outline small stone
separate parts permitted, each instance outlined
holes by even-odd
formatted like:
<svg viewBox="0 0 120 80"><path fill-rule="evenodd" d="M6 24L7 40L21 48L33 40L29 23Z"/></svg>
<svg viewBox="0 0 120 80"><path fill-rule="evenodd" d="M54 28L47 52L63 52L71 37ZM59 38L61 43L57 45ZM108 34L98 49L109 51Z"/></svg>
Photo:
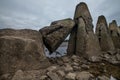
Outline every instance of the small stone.
<svg viewBox="0 0 120 80"><path fill-rule="evenodd" d="M22 70L18 70L13 77L12 80L24 80L24 72Z"/></svg>
<svg viewBox="0 0 120 80"><path fill-rule="evenodd" d="M74 70L73 69L71 66L72 65L66 64L64 68L65 72L69 72Z"/></svg>
<svg viewBox="0 0 120 80"><path fill-rule="evenodd" d="M79 66L79 64L75 62L73 62L72 65L75 66Z"/></svg>
<svg viewBox="0 0 120 80"><path fill-rule="evenodd" d="M58 70L56 73L62 77L66 76L65 75L65 72L61 70Z"/></svg>
<svg viewBox="0 0 120 80"><path fill-rule="evenodd" d="M40 80L46 80L48 78L46 77L48 76L44 75L40 77Z"/></svg>
<svg viewBox="0 0 120 80"><path fill-rule="evenodd" d="M73 66L73 70L76 71L80 71L81 69L81 67L75 66Z"/></svg>
<svg viewBox="0 0 120 80"><path fill-rule="evenodd" d="M77 73L68 73L65 78L65 80L75 80L76 74Z"/></svg>
<svg viewBox="0 0 120 80"><path fill-rule="evenodd" d="M62 60L57 60L57 64L61 66L64 64Z"/></svg>
<svg viewBox="0 0 120 80"><path fill-rule="evenodd" d="M71 60L67 57L63 57L62 59L64 63L67 63Z"/></svg>
<svg viewBox="0 0 120 80"><path fill-rule="evenodd" d="M77 80L92 80L93 79L93 75L88 72L84 71L79 73L78 73L76 77Z"/></svg>
<svg viewBox="0 0 120 80"><path fill-rule="evenodd" d="M83 69L89 69L90 67L88 65L84 64L81 66Z"/></svg>
<svg viewBox="0 0 120 80"><path fill-rule="evenodd" d="M107 59L111 58L110 57L110 55L108 54L104 54L104 57Z"/></svg>
<svg viewBox="0 0 120 80"><path fill-rule="evenodd" d="M50 72L54 71L58 68L55 66L51 66L47 68L47 71Z"/></svg>
<svg viewBox="0 0 120 80"><path fill-rule="evenodd" d="M106 63L102 63L100 64L104 66L105 64Z"/></svg>
<svg viewBox="0 0 120 80"><path fill-rule="evenodd" d="M47 74L48 78L49 76L51 80L61 80L59 76L55 73L51 72L48 72Z"/></svg>
<svg viewBox="0 0 120 80"><path fill-rule="evenodd" d="M74 60L78 58L76 57L78 56L74 55L70 58Z"/></svg>
<svg viewBox="0 0 120 80"><path fill-rule="evenodd" d="M98 76L98 80L109 80L111 79L105 76Z"/></svg>

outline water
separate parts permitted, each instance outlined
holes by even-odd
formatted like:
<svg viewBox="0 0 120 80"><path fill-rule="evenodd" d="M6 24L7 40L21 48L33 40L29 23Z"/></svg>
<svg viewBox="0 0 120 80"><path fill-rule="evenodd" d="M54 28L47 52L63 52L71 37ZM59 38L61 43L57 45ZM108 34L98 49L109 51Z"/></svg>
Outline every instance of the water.
<svg viewBox="0 0 120 80"><path fill-rule="evenodd" d="M51 54L49 54L49 52L47 48L45 48L45 52L47 57L60 57L66 55L67 51L67 47L59 47L56 51Z"/></svg>
<svg viewBox="0 0 120 80"><path fill-rule="evenodd" d="M66 55L67 51L67 48L68 42L63 42L57 50L51 54L49 54L49 52L47 48L45 48L45 53L47 57L60 57Z"/></svg>

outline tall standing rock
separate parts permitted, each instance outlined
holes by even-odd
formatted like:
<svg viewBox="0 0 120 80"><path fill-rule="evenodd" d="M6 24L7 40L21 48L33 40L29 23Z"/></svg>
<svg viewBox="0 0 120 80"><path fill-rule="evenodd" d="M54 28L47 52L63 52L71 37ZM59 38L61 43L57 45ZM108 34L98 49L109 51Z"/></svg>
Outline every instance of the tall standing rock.
<svg viewBox="0 0 120 80"><path fill-rule="evenodd" d="M52 22L50 26L48 27L46 27L42 29L40 29L41 34L42 33L44 41L44 43L48 49L51 53L55 51L65 39L71 31L73 28L75 24L73 20L71 19L63 19L65 20L61 20Z"/></svg>
<svg viewBox="0 0 120 80"><path fill-rule="evenodd" d="M13 73L18 70L34 70L42 68L42 69L47 67L49 66L49 62L46 57L44 51L43 43L41 34L38 31L26 29L21 30L5 29L1 29L0 32L0 75L3 74L7 73L11 73L11 72Z"/></svg>
<svg viewBox="0 0 120 80"><path fill-rule="evenodd" d="M88 59L91 60L95 59L96 58L97 58L100 53L100 48L98 40L96 35L94 34L93 29L92 18L87 6L84 2L81 3L76 6L76 9L74 17L75 23L76 21L77 29L76 40L73 41L76 41L76 47L75 54L80 55L78 56L83 56ZM69 44L71 43L73 42L69 42Z"/></svg>
<svg viewBox="0 0 120 80"><path fill-rule="evenodd" d="M71 55L75 54L76 48L76 39L77 29L77 25L75 25L70 35L68 43L67 54L71 56Z"/></svg>
<svg viewBox="0 0 120 80"><path fill-rule="evenodd" d="M86 40L87 34L86 29L85 22L82 17L80 18L78 18L78 26L77 33L76 46L76 54L80 56L84 55L86 52Z"/></svg>
<svg viewBox="0 0 120 80"><path fill-rule="evenodd" d="M78 4L76 8L74 19L75 19L77 24L78 24L77 36L76 47L76 54L80 56L82 55L86 58L93 61L95 60L96 62L98 55L99 57L100 52L100 48L97 37L96 36L93 31L93 29L92 18L88 8L86 4L82 2L83 3ZM82 49L81 51L81 47L82 45ZM82 29L84 30L81 30Z"/></svg>
<svg viewBox="0 0 120 80"><path fill-rule="evenodd" d="M115 48L111 37L110 34L108 27L107 22L104 16L102 15L98 17L98 19L96 27L96 34L98 38L100 45L102 51L106 51L115 50Z"/></svg>
<svg viewBox="0 0 120 80"><path fill-rule="evenodd" d="M120 50L120 37L118 29L117 23L114 19L109 25L109 28L112 39L114 44L115 48L119 48Z"/></svg>
<svg viewBox="0 0 120 80"><path fill-rule="evenodd" d="M88 21L85 21L86 24L90 24L91 26L93 24L87 23L92 21L91 15L90 15L90 13L86 4L82 2L76 6L75 14L74 14L74 19L76 23L76 25L73 31L72 31L72 33L70 34L70 39L69 38L68 49L67 50L68 55L76 54L76 39L77 39L77 28L78 28L78 24L77 24L78 21L77 19L80 17L84 17L84 20L88 20ZM92 28L91 28L92 26L91 27L86 27L88 29L92 30ZM89 20L91 20L89 21ZM85 5L84 4L85 4Z"/></svg>

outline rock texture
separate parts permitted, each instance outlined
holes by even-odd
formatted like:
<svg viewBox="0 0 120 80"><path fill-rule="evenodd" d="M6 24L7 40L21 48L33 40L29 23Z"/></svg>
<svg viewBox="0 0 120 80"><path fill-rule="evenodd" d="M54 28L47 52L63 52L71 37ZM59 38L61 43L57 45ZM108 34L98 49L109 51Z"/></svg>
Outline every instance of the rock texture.
<svg viewBox="0 0 120 80"><path fill-rule="evenodd" d="M48 60L46 58L43 47L43 43L41 34L38 31L26 29L21 30L5 29L1 29L0 32L0 74L10 73L14 72L19 69L26 70L31 70L43 68L47 67L49 64Z"/></svg>
<svg viewBox="0 0 120 80"><path fill-rule="evenodd" d="M73 28L75 24L73 20L71 19L65 19L63 20L55 21L51 23L51 26L43 28L44 29L40 29L41 34L42 33L44 41L44 43L48 49L51 53L56 50L65 39L71 31Z"/></svg>
<svg viewBox="0 0 120 80"><path fill-rule="evenodd" d="M110 33L114 44L115 48L119 48L120 50L120 37L118 29L117 23L114 19L109 25Z"/></svg>
<svg viewBox="0 0 120 80"><path fill-rule="evenodd" d="M110 34L108 27L107 22L104 16L102 15L98 17L98 19L96 27L96 34L98 38L100 46L102 51L110 51L115 50L115 48L111 37Z"/></svg>

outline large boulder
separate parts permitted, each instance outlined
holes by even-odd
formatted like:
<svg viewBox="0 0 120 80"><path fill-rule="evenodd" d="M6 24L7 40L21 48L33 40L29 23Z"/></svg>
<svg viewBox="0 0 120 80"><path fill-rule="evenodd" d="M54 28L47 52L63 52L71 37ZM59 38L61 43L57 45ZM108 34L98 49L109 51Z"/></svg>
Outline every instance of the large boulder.
<svg viewBox="0 0 120 80"><path fill-rule="evenodd" d="M102 15L98 17L98 19L96 27L96 34L98 38L100 45L102 51L110 51L115 50L115 48L111 37L110 34L108 27L107 22L104 16Z"/></svg>
<svg viewBox="0 0 120 80"><path fill-rule="evenodd" d="M43 45L42 37L40 33L38 31L26 29L21 30L5 29L1 29L0 32L0 74L10 73L14 73L16 71L20 69L23 70L31 70L43 68L47 67L49 64L49 63L45 55Z"/></svg>
<svg viewBox="0 0 120 80"><path fill-rule="evenodd" d="M114 44L115 48L119 48L120 50L120 34L119 34L117 22L114 20L109 24L110 33Z"/></svg>
<svg viewBox="0 0 120 80"><path fill-rule="evenodd" d="M42 33L44 41L45 46L46 46L51 53L55 51L65 39L71 31L73 28L75 24L73 20L68 18L69 19L60 20L52 22L50 26L40 29L41 34Z"/></svg>

